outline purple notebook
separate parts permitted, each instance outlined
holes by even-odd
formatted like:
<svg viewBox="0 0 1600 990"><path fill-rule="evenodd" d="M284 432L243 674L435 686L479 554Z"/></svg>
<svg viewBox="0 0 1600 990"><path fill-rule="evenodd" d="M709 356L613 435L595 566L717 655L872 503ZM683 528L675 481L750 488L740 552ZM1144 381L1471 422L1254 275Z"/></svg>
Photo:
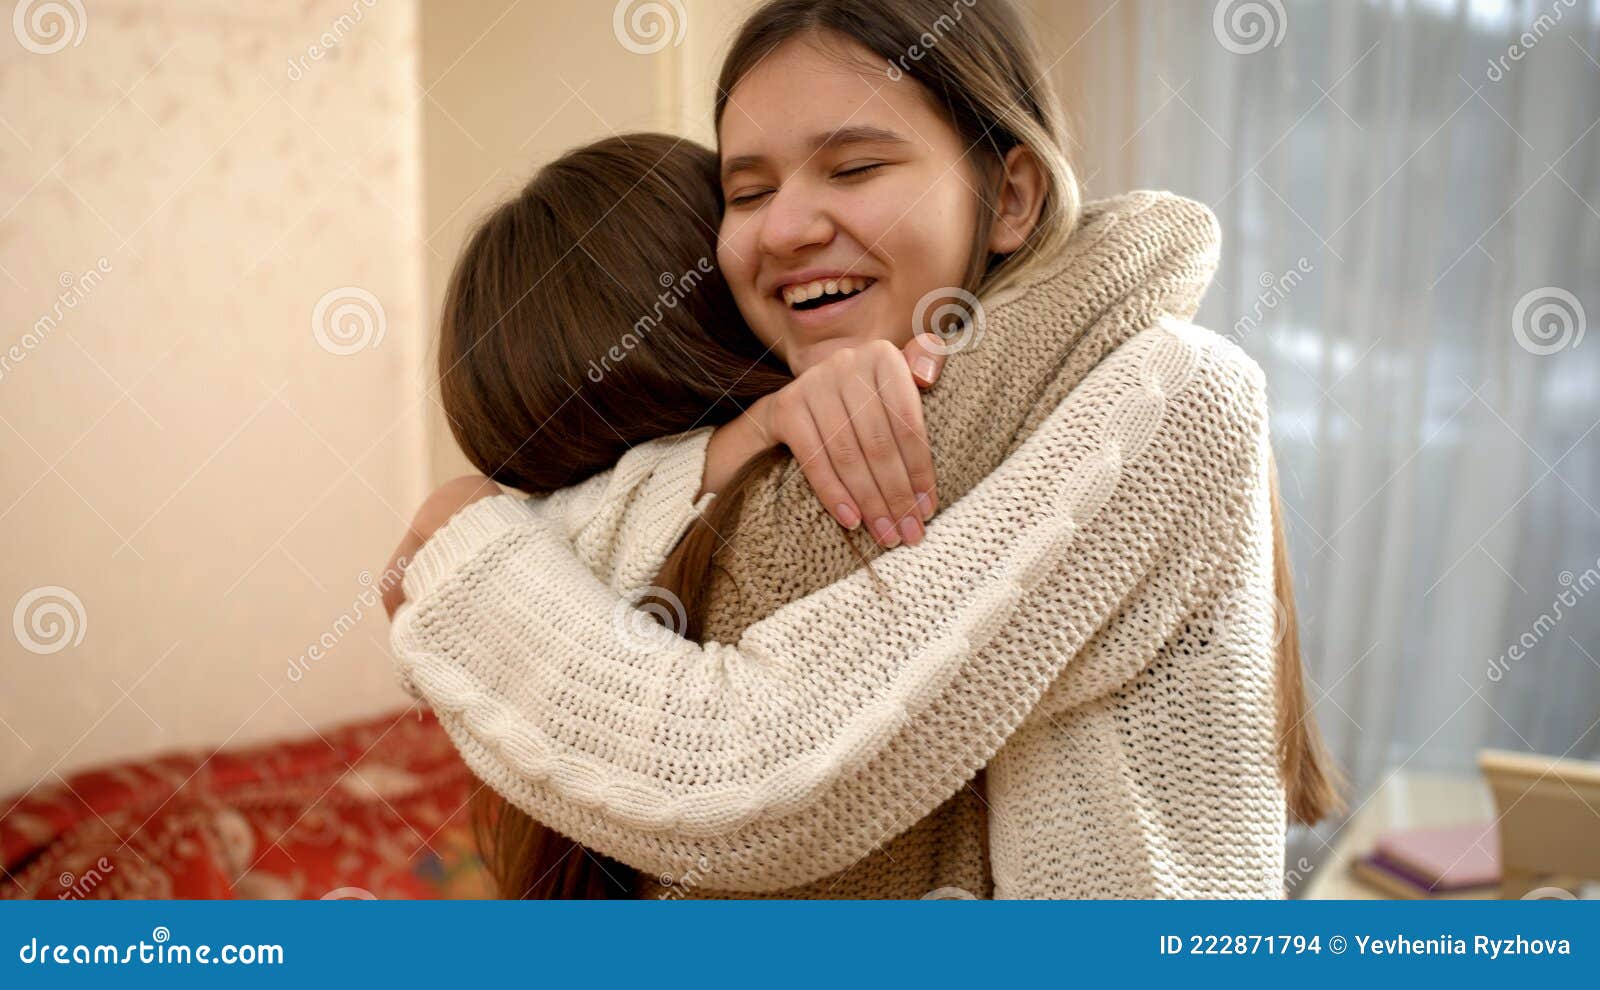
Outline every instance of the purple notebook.
<svg viewBox="0 0 1600 990"><path fill-rule="evenodd" d="M1497 828L1493 822L1480 822L1450 827L1394 831L1381 836L1369 862L1427 891L1444 892L1494 885L1500 880Z"/></svg>

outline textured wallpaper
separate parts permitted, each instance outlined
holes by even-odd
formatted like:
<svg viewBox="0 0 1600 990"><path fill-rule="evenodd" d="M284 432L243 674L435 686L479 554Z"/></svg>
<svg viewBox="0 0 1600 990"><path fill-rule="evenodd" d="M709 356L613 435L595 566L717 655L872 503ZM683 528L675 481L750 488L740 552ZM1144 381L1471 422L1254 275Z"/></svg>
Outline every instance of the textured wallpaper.
<svg viewBox="0 0 1600 990"><path fill-rule="evenodd" d="M0 792L57 783L54 774L132 753L308 733L316 726L405 704L388 670L386 621L375 604L379 569L423 492L426 322L423 312L417 12L409 2L79 4L21 0L0 40L0 509L0 616L13 624L0 641Z"/></svg>

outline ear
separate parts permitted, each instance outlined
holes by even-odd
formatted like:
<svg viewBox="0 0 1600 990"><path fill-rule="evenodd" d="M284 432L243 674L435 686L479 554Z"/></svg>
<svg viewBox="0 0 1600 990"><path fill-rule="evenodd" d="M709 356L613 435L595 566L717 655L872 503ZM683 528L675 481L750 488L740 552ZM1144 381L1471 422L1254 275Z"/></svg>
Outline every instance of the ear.
<svg viewBox="0 0 1600 990"><path fill-rule="evenodd" d="M988 248L992 253L1008 254L1017 250L1024 244L1038 222L1047 188L1045 171L1027 146L1018 144L1005 155L999 193L994 204L996 212L989 235Z"/></svg>

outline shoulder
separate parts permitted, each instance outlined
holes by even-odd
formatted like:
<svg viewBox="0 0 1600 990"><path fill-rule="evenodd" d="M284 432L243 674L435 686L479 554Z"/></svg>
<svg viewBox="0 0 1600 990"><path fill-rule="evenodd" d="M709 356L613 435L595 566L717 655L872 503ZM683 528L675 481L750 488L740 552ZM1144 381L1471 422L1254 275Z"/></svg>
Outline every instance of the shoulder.
<svg viewBox="0 0 1600 990"><path fill-rule="evenodd" d="M1259 451L1269 432L1266 376L1259 364L1234 342L1205 327L1165 317L1131 338L1119 349L1128 374L1139 382L1134 391L1139 397L1130 410L1161 422L1169 444L1175 448L1201 450L1214 455L1225 449L1248 459Z"/></svg>
<svg viewBox="0 0 1600 990"><path fill-rule="evenodd" d="M1185 388L1231 394L1265 406L1266 376L1259 364L1234 342L1208 328L1167 316L1163 316L1130 338L1113 353L1124 364L1137 366L1139 376L1147 385L1172 395Z"/></svg>
<svg viewBox="0 0 1600 990"><path fill-rule="evenodd" d="M1176 339L1199 355L1204 379L1219 385L1226 384L1264 399L1266 394L1266 376L1259 364L1234 341L1205 327L1168 317L1160 320L1145 333L1164 333Z"/></svg>

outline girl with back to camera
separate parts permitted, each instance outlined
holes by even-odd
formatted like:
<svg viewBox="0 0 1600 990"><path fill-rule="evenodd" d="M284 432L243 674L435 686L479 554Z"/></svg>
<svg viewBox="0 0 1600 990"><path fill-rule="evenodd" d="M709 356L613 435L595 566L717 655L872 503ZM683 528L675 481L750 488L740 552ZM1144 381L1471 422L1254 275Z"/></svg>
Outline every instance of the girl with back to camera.
<svg viewBox="0 0 1600 990"><path fill-rule="evenodd" d="M1333 801L1303 697L1259 369L1231 344L1186 324L1215 262L1215 222L1201 206L1141 193L1077 211L1056 110L1013 10L986 3L897 74L888 72L944 5L918 2L776 3L762 6L737 38L719 84L722 214L716 255L741 316L794 376L715 429L696 424L738 378L671 355L678 339L653 332L597 383L531 356L524 316L541 312L540 334L574 335L548 295L488 264L540 240L500 233L501 252L467 249L452 288L441 361L447 410L464 449L488 475L531 491L578 480L605 462L603 450L544 481L511 465L567 461L543 436L552 424L604 424L623 443L677 429L690 433L632 449L611 472L547 499L467 498L448 488L426 508L393 640L406 684L433 705L470 764L500 795L493 853L507 895L646 895L917 896L948 886L987 896L1278 896L1286 805L1298 820L1317 819ZM628 382L627 363L645 355L701 403L668 417ZM977 314L952 345L913 340L938 302L957 297ZM629 607L661 564L652 598L683 636L636 626ZM908 374L954 349L926 403L906 402ZM792 450L818 500L797 483L777 444ZM718 493L705 520L693 519L700 489ZM855 543L840 525L871 531L881 545ZM637 274L617 281L620 299L644 286ZM933 471L919 458L924 414Z"/></svg>

